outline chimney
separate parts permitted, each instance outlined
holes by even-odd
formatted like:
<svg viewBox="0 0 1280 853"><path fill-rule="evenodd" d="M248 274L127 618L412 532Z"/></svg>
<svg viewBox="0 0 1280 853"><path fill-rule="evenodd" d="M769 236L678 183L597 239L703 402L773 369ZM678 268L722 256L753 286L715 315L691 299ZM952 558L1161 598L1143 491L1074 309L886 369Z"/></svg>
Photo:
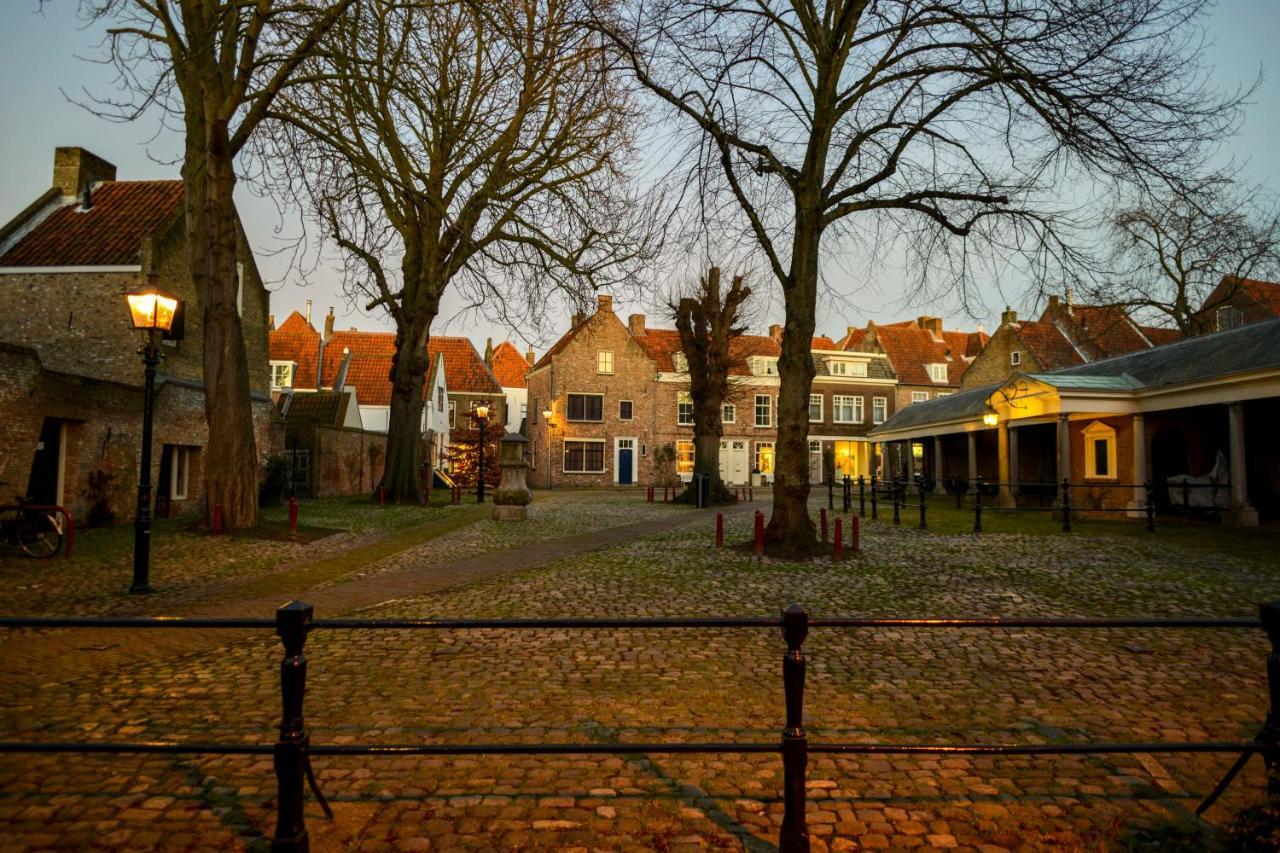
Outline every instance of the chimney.
<svg viewBox="0 0 1280 853"><path fill-rule="evenodd" d="M334 389L340 392L346 387L346 382L351 361L351 356L350 349L344 347L342 358L334 384Z"/></svg>
<svg viewBox="0 0 1280 853"><path fill-rule="evenodd" d="M613 312L612 299L611 295L600 294L597 297L597 313Z"/></svg>
<svg viewBox="0 0 1280 853"><path fill-rule="evenodd" d="M769 337L776 341L781 341L782 335L782 326L778 324L769 325L768 332Z"/></svg>
<svg viewBox="0 0 1280 853"><path fill-rule="evenodd" d="M929 332L937 340L942 340L942 319L939 317L925 315L918 318L916 323L920 328Z"/></svg>
<svg viewBox="0 0 1280 853"><path fill-rule="evenodd" d="M1005 310L1001 316L1001 326L1017 325L1018 321L1017 316L1017 312L1010 309L1010 308L1007 304Z"/></svg>
<svg viewBox="0 0 1280 853"><path fill-rule="evenodd" d="M533 349L528 349L525 355L525 359L530 366L534 365L536 360L535 357L535 353Z"/></svg>
<svg viewBox="0 0 1280 853"><path fill-rule="evenodd" d="M53 177L53 186L58 189L63 196L75 196L82 195L87 187L96 182L105 181L114 181L116 177L116 166L80 147L57 147L55 151Z"/></svg>
<svg viewBox="0 0 1280 853"><path fill-rule="evenodd" d="M491 371L493 367L494 351L492 337L487 338L486 348L484 354L484 363Z"/></svg>
<svg viewBox="0 0 1280 853"><path fill-rule="evenodd" d="M629 332L634 337L644 336L646 333L646 316L643 314L633 314L629 316L628 323Z"/></svg>
<svg viewBox="0 0 1280 853"><path fill-rule="evenodd" d="M311 324L311 318L312 300L305 300L305 319L309 327Z"/></svg>
<svg viewBox="0 0 1280 853"><path fill-rule="evenodd" d="M326 340L330 339L334 331L335 317L333 307L330 307L325 319L324 334L324 339Z"/></svg>
<svg viewBox="0 0 1280 853"><path fill-rule="evenodd" d="M268 327L269 331L275 331L275 320L273 314L268 314Z"/></svg>

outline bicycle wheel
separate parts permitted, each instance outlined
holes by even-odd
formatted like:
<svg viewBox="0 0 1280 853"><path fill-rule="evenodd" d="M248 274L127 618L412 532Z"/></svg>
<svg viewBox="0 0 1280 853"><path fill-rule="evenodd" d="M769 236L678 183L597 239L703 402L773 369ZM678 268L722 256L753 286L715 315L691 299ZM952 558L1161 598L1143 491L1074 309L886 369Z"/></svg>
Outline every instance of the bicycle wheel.
<svg viewBox="0 0 1280 853"><path fill-rule="evenodd" d="M62 535L53 519L49 516L39 512L29 511L22 514L17 523L16 536L18 545L25 553L34 558L45 559L53 556L61 547Z"/></svg>

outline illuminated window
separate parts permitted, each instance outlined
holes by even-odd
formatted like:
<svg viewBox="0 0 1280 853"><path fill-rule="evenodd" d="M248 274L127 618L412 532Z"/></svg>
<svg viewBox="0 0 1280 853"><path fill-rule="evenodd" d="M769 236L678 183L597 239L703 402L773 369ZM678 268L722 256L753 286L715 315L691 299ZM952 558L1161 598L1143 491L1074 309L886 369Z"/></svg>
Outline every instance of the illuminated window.
<svg viewBox="0 0 1280 853"><path fill-rule="evenodd" d="M1085 478L1106 479L1116 479L1117 475L1116 445L1116 429L1096 420L1083 430L1085 453Z"/></svg>
<svg viewBox="0 0 1280 853"><path fill-rule="evenodd" d="M287 388L292 387L295 366L293 362L289 361L273 361L270 363L271 371L271 386L275 389Z"/></svg>
<svg viewBox="0 0 1280 853"><path fill-rule="evenodd" d="M613 353L610 351L599 351L597 355L597 372L601 374L611 374L614 372L613 359Z"/></svg>
<svg viewBox="0 0 1280 853"><path fill-rule="evenodd" d="M773 474L774 470L774 442L755 442L755 469L763 474Z"/></svg>
<svg viewBox="0 0 1280 853"><path fill-rule="evenodd" d="M676 442L676 457L677 473L690 475L694 472L695 451L693 441L680 440Z"/></svg>
<svg viewBox="0 0 1280 853"><path fill-rule="evenodd" d="M677 404L677 425L690 426L694 424L694 408L690 393L682 392L678 395Z"/></svg>
<svg viewBox="0 0 1280 853"><path fill-rule="evenodd" d="M819 423L823 421L823 394L811 394L809 397L809 421Z"/></svg>
<svg viewBox="0 0 1280 853"><path fill-rule="evenodd" d="M772 398L767 395L756 395L754 403L755 411L755 426L759 428L767 428L772 426Z"/></svg>

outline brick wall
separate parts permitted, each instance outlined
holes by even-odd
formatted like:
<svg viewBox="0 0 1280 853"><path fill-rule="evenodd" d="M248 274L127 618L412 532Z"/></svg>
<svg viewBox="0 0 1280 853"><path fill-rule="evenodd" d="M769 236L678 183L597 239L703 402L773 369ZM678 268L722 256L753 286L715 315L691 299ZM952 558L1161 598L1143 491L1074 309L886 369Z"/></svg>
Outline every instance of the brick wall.
<svg viewBox="0 0 1280 853"><path fill-rule="evenodd" d="M992 336L983 350L970 365L961 379L961 389L981 387L1001 382L1010 377L1015 370L1027 373L1043 372L1041 366L1020 339L1015 328L1008 325L1002 325ZM1016 368L1011 365L1011 352L1019 350L1021 362Z"/></svg>
<svg viewBox="0 0 1280 853"><path fill-rule="evenodd" d="M1133 434L1131 417L1119 416L1070 422L1070 433L1071 499L1073 506L1083 510L1090 507L1123 508L1129 504L1133 496L1132 488L1103 487L1104 484L1133 484ZM1114 478L1099 478L1093 479L1086 477L1086 451L1084 431L1093 423L1102 423L1115 429L1116 445L1116 470ZM1097 483L1096 487L1090 487L1090 483Z"/></svg>
<svg viewBox="0 0 1280 853"><path fill-rule="evenodd" d="M316 426L314 434L314 449L312 456L313 495L320 497L339 495L371 494L382 474L386 448L386 434L344 428Z"/></svg>

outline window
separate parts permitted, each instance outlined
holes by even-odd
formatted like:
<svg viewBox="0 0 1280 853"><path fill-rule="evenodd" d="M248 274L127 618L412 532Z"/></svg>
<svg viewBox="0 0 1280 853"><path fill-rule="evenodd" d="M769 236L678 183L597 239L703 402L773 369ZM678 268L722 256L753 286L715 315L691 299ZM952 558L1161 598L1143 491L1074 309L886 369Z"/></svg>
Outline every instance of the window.
<svg viewBox="0 0 1280 853"><path fill-rule="evenodd" d="M603 395L597 394L571 394L567 394L567 421L578 421L601 422L603 418Z"/></svg>
<svg viewBox="0 0 1280 853"><path fill-rule="evenodd" d="M613 363L613 355L612 351L599 351L597 354L597 372L601 374L611 374L614 372Z"/></svg>
<svg viewBox="0 0 1280 853"><path fill-rule="evenodd" d="M284 454L289 461L289 479L287 485L291 492L300 490L305 491L309 488L310 451L305 449L301 450L286 450Z"/></svg>
<svg viewBox="0 0 1280 853"><path fill-rule="evenodd" d="M1217 330L1222 331L1232 329L1243 325L1243 313L1238 307L1231 305L1219 307L1216 312L1217 324Z"/></svg>
<svg viewBox="0 0 1280 853"><path fill-rule="evenodd" d="M811 394L809 397L809 422L821 423L824 419L823 408L823 394Z"/></svg>
<svg viewBox="0 0 1280 853"><path fill-rule="evenodd" d="M681 373L688 373L688 365L686 356L681 352L677 352L672 354L673 365L676 372Z"/></svg>
<svg viewBox="0 0 1280 853"><path fill-rule="evenodd" d="M946 383L948 376L948 365L945 363L933 363L928 365L929 373L931 381L937 383Z"/></svg>
<svg viewBox="0 0 1280 853"><path fill-rule="evenodd" d="M678 395L677 404L677 425L688 426L694 425L694 407L690 394L686 392L682 392Z"/></svg>
<svg viewBox="0 0 1280 853"><path fill-rule="evenodd" d="M887 415L887 398L883 397L873 397L873 414L872 419L874 424L880 424L885 422Z"/></svg>
<svg viewBox="0 0 1280 853"><path fill-rule="evenodd" d="M772 398L767 395L756 395L754 403L755 415L755 427L766 428L772 426Z"/></svg>
<svg viewBox="0 0 1280 853"><path fill-rule="evenodd" d="M831 374L837 376L850 376L865 377L867 374L867 364L863 362L839 360L828 361L828 369Z"/></svg>
<svg viewBox="0 0 1280 853"><path fill-rule="evenodd" d="M1019 366L1021 363L1021 355L1020 351L1015 350L1010 352L1010 364L1013 366Z"/></svg>
<svg viewBox="0 0 1280 853"><path fill-rule="evenodd" d="M771 376L777 374L777 359L773 358L758 356L754 356L749 359L749 364L753 375L766 375Z"/></svg>
<svg viewBox="0 0 1280 853"><path fill-rule="evenodd" d="M755 470L763 474L774 474L774 442L755 442Z"/></svg>
<svg viewBox="0 0 1280 853"><path fill-rule="evenodd" d="M860 396L852 397L854 408L854 423L862 424L865 419L865 414L864 397Z"/></svg>
<svg viewBox="0 0 1280 853"><path fill-rule="evenodd" d="M1083 430L1085 449L1085 478L1108 479L1116 479L1116 434L1115 429L1101 422L1095 421Z"/></svg>
<svg viewBox="0 0 1280 853"><path fill-rule="evenodd" d="M564 459L563 472L568 473L604 473L605 444L604 440L565 440L564 445Z"/></svg>
<svg viewBox="0 0 1280 853"><path fill-rule="evenodd" d="M185 500L188 495L189 475L191 448L180 446L170 446L170 480L169 497L173 500Z"/></svg>
<svg viewBox="0 0 1280 853"><path fill-rule="evenodd" d="M628 421L632 420L633 416L633 401L629 400L623 400L619 402L619 420Z"/></svg>
<svg viewBox="0 0 1280 853"><path fill-rule="evenodd" d="M928 391L913 391L911 394L911 402L916 403L923 402L928 400Z"/></svg>
<svg viewBox="0 0 1280 853"><path fill-rule="evenodd" d="M445 410L445 389L442 387L437 387L437 409L442 412Z"/></svg>
<svg viewBox="0 0 1280 853"><path fill-rule="evenodd" d="M456 427L456 401L450 401L448 405L449 417L449 424L450 428Z"/></svg>
<svg viewBox="0 0 1280 853"><path fill-rule="evenodd" d="M733 404L722 404L722 423L731 424L736 423L736 406Z"/></svg>
<svg viewBox="0 0 1280 853"><path fill-rule="evenodd" d="M676 442L676 466L678 474L686 475L690 475L694 472L695 453L694 442L686 440L681 440Z"/></svg>
<svg viewBox="0 0 1280 853"><path fill-rule="evenodd" d="M856 422L855 415L855 398L852 396L836 395L833 398L833 421L836 423L852 423Z"/></svg>
<svg viewBox="0 0 1280 853"><path fill-rule="evenodd" d="M271 385L273 389L287 388L292 387L294 371L294 363L282 361L270 361L271 375Z"/></svg>

